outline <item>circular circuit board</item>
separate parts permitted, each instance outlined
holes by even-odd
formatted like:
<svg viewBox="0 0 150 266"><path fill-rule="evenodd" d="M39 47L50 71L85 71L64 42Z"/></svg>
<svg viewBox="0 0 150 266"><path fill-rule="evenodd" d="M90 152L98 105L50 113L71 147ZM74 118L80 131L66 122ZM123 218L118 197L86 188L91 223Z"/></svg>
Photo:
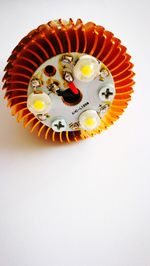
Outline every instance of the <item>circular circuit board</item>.
<svg viewBox="0 0 150 266"><path fill-rule="evenodd" d="M98 127L100 123L100 120L108 110L112 101L113 101L115 94L115 88L113 78L108 68L99 60L92 56L86 54L73 52L71 53L63 53L51 58L43 63L34 73L30 80L28 88L28 100L27 102L29 110L45 125L52 128L55 132L60 132L65 130L70 131L86 129L84 130L92 130ZM49 108L44 109L44 102L43 95L46 96L44 101L48 101Z"/></svg>

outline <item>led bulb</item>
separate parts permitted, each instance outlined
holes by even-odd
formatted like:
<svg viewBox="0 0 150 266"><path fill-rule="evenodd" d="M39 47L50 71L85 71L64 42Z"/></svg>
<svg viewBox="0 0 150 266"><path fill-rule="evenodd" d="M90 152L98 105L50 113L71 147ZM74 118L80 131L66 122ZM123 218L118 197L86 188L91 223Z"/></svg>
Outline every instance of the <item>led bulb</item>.
<svg viewBox="0 0 150 266"><path fill-rule="evenodd" d="M50 109L52 104L50 97L45 93L44 92L39 94L32 93L28 96L27 105L28 109L34 114L43 114L47 113Z"/></svg>
<svg viewBox="0 0 150 266"><path fill-rule="evenodd" d="M100 65L96 58L92 56L88 55L84 55L80 57L73 70L74 75L79 81L88 82L92 81L99 73L100 71Z"/></svg>
<svg viewBox="0 0 150 266"><path fill-rule="evenodd" d="M100 124L100 118L95 110L86 110L88 111L84 111L81 115L80 114L79 121L81 128L83 128L83 129L88 131L96 129Z"/></svg>

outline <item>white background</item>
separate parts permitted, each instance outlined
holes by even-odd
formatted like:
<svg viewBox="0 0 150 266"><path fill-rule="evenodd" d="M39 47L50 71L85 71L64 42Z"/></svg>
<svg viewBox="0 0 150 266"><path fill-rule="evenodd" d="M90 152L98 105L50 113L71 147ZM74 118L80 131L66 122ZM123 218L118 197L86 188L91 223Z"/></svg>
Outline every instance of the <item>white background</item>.
<svg viewBox="0 0 150 266"><path fill-rule="evenodd" d="M76 144L64 145L52 145L29 133L21 124L17 124L16 119L10 115L10 110L6 108L6 103L3 99L4 93L1 92L0 126L0 266L150 266L150 127L149 122L150 80L150 39L149 35L150 15L150 0L128 0L124 1L110 0L55 1L49 0L0 0L0 75L3 76L3 69L11 52L20 40L31 30L41 24L53 19L82 18L84 22L91 20L111 31L122 40L123 44L128 47L128 51L132 56L132 61L135 65L136 79L135 91L128 108L121 118L108 130L93 138Z"/></svg>

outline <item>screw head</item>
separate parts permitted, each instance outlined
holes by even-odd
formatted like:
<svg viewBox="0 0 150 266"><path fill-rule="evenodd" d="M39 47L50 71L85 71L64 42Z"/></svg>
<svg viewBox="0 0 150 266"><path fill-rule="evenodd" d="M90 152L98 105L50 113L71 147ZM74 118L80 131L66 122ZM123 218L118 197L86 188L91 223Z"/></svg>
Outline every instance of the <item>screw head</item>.
<svg viewBox="0 0 150 266"><path fill-rule="evenodd" d="M51 125L52 129L56 132L62 132L66 130L67 126L65 119L61 118L57 118L59 119L55 119L52 123Z"/></svg>
<svg viewBox="0 0 150 266"><path fill-rule="evenodd" d="M112 101L114 97L115 93L115 89L113 85L109 84L110 85L107 85L101 88L99 92L99 96L100 100L105 101Z"/></svg>

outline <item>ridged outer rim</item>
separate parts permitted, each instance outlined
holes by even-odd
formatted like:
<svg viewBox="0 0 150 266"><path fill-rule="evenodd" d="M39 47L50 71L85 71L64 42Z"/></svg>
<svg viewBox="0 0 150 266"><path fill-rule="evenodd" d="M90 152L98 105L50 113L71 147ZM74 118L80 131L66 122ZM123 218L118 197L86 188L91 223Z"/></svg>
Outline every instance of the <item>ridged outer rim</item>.
<svg viewBox="0 0 150 266"><path fill-rule="evenodd" d="M24 127L29 127L31 132L35 131L38 135L43 137L47 140L52 139L52 141L69 142L87 138L101 132L114 123L124 111L128 104L128 102L131 98L131 93L134 91L132 87L134 83L133 79L134 73L132 70L133 65L130 61L131 57L126 51L127 49L123 46L118 38L114 37L113 33L106 30L101 26L95 25L92 21L85 24L79 18L75 24L71 18L67 23L60 19L57 21L51 21L46 24L40 26L36 29L31 31L27 36L22 39L12 52L11 56L8 59L8 63L5 68L6 73L3 78L4 84L3 89L5 89L5 96L12 111L12 115L16 115L18 122L23 121ZM107 66L111 73L115 82L116 94L110 108L106 114L102 119L101 123L98 129L89 132L82 130L83 131L65 132L57 133L40 122L27 108L27 91L30 78L38 67L46 60L58 54L67 52L84 52L97 58Z"/></svg>

